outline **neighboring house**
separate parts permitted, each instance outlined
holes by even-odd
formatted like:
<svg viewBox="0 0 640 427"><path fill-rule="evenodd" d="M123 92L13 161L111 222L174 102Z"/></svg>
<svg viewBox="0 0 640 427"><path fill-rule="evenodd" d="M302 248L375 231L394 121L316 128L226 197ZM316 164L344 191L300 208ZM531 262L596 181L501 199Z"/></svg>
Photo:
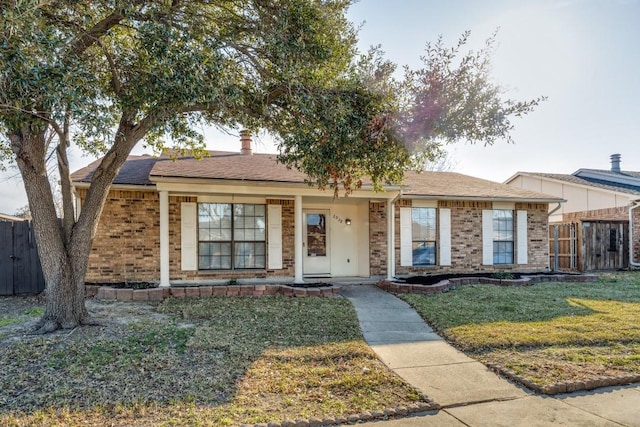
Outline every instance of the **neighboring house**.
<svg viewBox="0 0 640 427"><path fill-rule="evenodd" d="M509 185L556 196L566 200L558 209L551 205L552 214L549 222L559 222L579 216L584 216L586 211L602 211L598 213L588 214L603 219L625 219L628 212L628 208L633 201L640 199L640 172L620 171L620 154L613 154L611 158L611 170L580 169L572 174L560 174L525 172L518 172L504 182Z"/></svg>
<svg viewBox="0 0 640 427"><path fill-rule="evenodd" d="M622 157L614 153L611 157L611 166L610 170L588 169L580 169L572 174L559 174L519 172L508 179L504 183L518 188L541 192L566 199L566 203L557 208L550 205L550 223L577 223L579 228L572 234L582 252L574 248L574 256L580 259L579 263L572 261L572 265L581 270L592 270L635 267L640 267L640 209L635 209L640 203L640 172L632 171L623 171L620 166ZM568 250L562 250L566 255Z"/></svg>
<svg viewBox="0 0 640 427"><path fill-rule="evenodd" d="M25 221L25 219L20 217L13 216L1 213L0 214L0 221L13 222L18 222Z"/></svg>
<svg viewBox="0 0 640 427"><path fill-rule="evenodd" d="M202 281L255 278L277 281L297 281L317 277L393 277L397 275L501 270L542 271L548 268L548 244L547 233L549 204L562 202L560 198L458 174L441 172L408 173L403 186L386 186L384 192L374 192L367 183L348 197L334 199L333 190L322 191L305 184L305 175L276 162L275 154L251 154L250 139L244 136L242 153L214 152L202 160L183 155L174 161L168 157L130 156L115 180L105 205L93 244L87 277L89 282L159 281L163 287L178 281ZM78 205L82 206L97 161L71 175Z"/></svg>

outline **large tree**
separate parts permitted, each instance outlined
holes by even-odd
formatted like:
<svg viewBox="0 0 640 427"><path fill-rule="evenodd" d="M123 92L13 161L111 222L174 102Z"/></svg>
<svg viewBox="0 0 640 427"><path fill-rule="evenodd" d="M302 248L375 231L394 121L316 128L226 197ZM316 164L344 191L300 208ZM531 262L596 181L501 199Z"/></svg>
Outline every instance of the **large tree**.
<svg viewBox="0 0 640 427"><path fill-rule="evenodd" d="M488 79L488 51L458 55L467 35L451 50L439 43L428 45L423 70L407 70L403 79L396 80L394 65L384 60L377 50L358 56L355 31L344 15L352 0L192 0L188 1L96 0L87 3L68 0L0 0L0 157L18 164L27 194L46 283L46 310L38 326L41 333L81 325L90 320L84 303L84 282L93 236L110 187L131 150L141 141L157 151L166 146L198 153L205 145L198 131L205 124L226 128L264 129L279 138L280 160L307 173L313 185L351 191L359 186L362 176L370 176L376 185L400 180L404 170L422 159L433 157L443 144L462 138L487 143L509 136L512 116L527 113L539 101L517 102L502 99L501 90ZM95 172L79 217L74 216L67 151L73 144L103 159ZM58 221L46 162L52 152L56 155L63 205L63 222Z"/></svg>

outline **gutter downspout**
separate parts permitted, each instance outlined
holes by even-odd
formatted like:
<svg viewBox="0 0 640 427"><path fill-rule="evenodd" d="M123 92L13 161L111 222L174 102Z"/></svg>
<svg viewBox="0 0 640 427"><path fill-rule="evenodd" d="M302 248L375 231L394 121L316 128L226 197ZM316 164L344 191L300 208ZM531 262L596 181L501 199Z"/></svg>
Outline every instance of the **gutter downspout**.
<svg viewBox="0 0 640 427"><path fill-rule="evenodd" d="M640 200L635 200L629 210L629 266L632 267L636 267L636 268L640 267L640 263L634 262L633 249L633 209L640 207Z"/></svg>
<svg viewBox="0 0 640 427"><path fill-rule="evenodd" d="M563 202L558 202L558 204L553 210L548 213L548 217L549 217L554 213L560 209Z"/></svg>

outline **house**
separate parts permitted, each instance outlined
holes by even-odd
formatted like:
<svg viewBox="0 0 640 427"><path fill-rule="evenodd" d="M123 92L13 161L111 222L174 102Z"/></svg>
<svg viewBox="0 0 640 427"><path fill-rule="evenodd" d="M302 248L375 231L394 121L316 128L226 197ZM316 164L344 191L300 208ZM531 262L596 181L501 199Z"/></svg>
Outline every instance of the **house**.
<svg viewBox="0 0 640 427"><path fill-rule="evenodd" d="M403 185L385 187L385 192L375 192L368 183L347 197L334 199L333 190L323 191L308 185L303 174L278 163L274 154L252 154L250 137L243 133L241 152L213 152L202 160L183 155L174 160L167 156L130 156L115 179L99 223L90 257L87 282L159 281L162 287L182 281L207 281L256 278L268 281L296 281L321 277L394 277L399 275L500 270L539 271L548 269L548 244L547 233L549 204L559 204L562 198L458 174L438 172L408 173ZM97 161L73 173L72 178L80 210Z"/></svg>
<svg viewBox="0 0 640 427"><path fill-rule="evenodd" d="M571 265L582 271L636 267L640 267L640 210L636 210L640 202L640 172L621 170L621 154L610 155L611 165L610 170L592 169L580 169L572 174L559 174L519 172L506 180L505 184L518 188L542 192L567 200L558 209L551 207L550 221L556 228L570 230L564 225L571 225L574 229L571 239L577 242L571 249L561 250L562 254L579 259L571 261Z"/></svg>
<svg viewBox="0 0 640 427"><path fill-rule="evenodd" d="M620 171L621 157L618 153L611 156L611 170L587 169L580 169L572 174L561 174L526 172L518 172L506 180L504 184L556 196L567 200L557 209L552 208L553 212L550 217L550 222L561 222L570 219L587 215L601 219L627 219L629 205L635 200L640 199L640 172Z"/></svg>
<svg viewBox="0 0 640 427"><path fill-rule="evenodd" d="M0 213L0 222L20 222L25 221L25 219L20 217L8 215L6 214Z"/></svg>

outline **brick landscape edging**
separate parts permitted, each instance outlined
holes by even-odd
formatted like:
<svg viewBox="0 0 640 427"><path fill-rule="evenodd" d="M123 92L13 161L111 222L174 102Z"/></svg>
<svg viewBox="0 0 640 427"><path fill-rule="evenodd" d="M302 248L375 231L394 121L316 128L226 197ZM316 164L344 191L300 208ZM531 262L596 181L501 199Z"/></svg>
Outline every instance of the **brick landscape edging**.
<svg viewBox="0 0 640 427"><path fill-rule="evenodd" d="M433 285L424 285L410 284L399 282L393 282L385 279L377 282L377 286L386 291L399 294L405 293L410 294L425 294L423 295L435 294L455 289L458 286L465 285L492 284L500 286L529 286L537 283L548 282L592 282L598 280L598 276L586 274L582 275L565 274L549 275L533 275L524 277L520 279L501 279L486 277L470 277L454 278L442 281Z"/></svg>
<svg viewBox="0 0 640 427"><path fill-rule="evenodd" d="M495 372L536 392L549 395L568 393L579 391L596 389L602 387L627 385L640 382L640 374L633 374L617 376L601 377L589 380L572 381L566 381L544 386L539 385L516 374L515 372L497 364L486 364L487 367Z"/></svg>
<svg viewBox="0 0 640 427"><path fill-rule="evenodd" d="M427 398L427 401L414 404L381 410L367 411L357 414L352 414L347 416L321 419L320 418L300 419L293 420L287 419L280 422L275 422L252 424L244 424L240 427L303 427L326 426L350 424L355 424L361 422L392 419L405 417L424 412L440 409L440 405Z"/></svg>
<svg viewBox="0 0 640 427"><path fill-rule="evenodd" d="M85 285L85 297L103 300L132 301L162 301L168 297L183 298L194 298L216 296L268 296L279 295L302 298L307 297L328 297L340 294L341 286L333 284L329 286L314 288L302 288L277 284L258 284L254 285L223 285L201 286L184 286L160 288L139 289L119 288L105 286Z"/></svg>

